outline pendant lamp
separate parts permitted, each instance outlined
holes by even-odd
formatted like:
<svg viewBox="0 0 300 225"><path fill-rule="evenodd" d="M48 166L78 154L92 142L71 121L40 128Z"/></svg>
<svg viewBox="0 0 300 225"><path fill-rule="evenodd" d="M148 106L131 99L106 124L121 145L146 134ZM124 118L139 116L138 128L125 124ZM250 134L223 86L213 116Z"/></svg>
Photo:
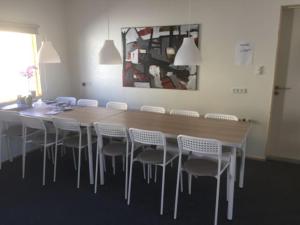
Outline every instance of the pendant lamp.
<svg viewBox="0 0 300 225"><path fill-rule="evenodd" d="M191 65L199 65L200 63L200 52L198 48L195 43L194 38L189 35L190 29L190 25L191 5L191 0L189 0L189 22L188 33L189 37L185 37L183 40L182 44L178 50L175 57L174 61L174 65L178 66Z"/></svg>
<svg viewBox="0 0 300 225"><path fill-rule="evenodd" d="M40 50L39 48L38 55L39 63L61 63L61 61L60 57L57 52L53 46L52 42L50 41L45 41L43 42L42 43Z"/></svg>
<svg viewBox="0 0 300 225"><path fill-rule="evenodd" d="M99 64L106 65L111 65L122 64L122 61L121 56L114 43L114 41L109 39L109 18L108 19L108 39L106 40L105 40L104 44L99 53Z"/></svg>

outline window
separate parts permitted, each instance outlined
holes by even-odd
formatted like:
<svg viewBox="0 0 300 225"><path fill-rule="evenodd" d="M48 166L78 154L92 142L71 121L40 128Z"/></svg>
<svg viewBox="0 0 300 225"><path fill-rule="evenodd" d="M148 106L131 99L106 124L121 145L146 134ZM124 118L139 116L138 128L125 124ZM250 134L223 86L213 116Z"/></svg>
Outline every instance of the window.
<svg viewBox="0 0 300 225"><path fill-rule="evenodd" d="M23 73L31 66L37 65L37 55L36 36L35 34L14 32L0 31L0 99L0 103L12 101L16 100L18 95L27 95L31 91L35 91L36 95L41 95L41 89L39 71L34 69L32 78L26 78Z"/></svg>

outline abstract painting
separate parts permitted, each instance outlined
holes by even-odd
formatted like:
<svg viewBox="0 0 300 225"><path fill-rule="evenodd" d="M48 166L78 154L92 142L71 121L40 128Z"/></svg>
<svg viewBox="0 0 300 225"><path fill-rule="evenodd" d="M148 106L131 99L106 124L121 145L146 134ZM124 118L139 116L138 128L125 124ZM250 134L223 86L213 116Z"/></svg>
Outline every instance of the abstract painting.
<svg viewBox="0 0 300 225"><path fill-rule="evenodd" d="M155 88L190 90L197 90L198 78L198 66L176 66L173 64L176 53L182 44L183 38L189 36L193 37L197 46L199 42L199 24L163 26L145 27L129 27L121 29L123 49L123 87Z"/></svg>

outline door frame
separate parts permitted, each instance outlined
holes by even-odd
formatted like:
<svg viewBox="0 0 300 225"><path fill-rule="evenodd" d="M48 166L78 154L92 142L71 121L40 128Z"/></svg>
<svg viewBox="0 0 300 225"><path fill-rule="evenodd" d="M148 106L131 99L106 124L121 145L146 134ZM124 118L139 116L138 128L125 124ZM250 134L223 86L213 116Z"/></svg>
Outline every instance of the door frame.
<svg viewBox="0 0 300 225"><path fill-rule="evenodd" d="M299 163L300 165L300 160L295 159L291 159L280 157L275 156L271 154L272 140L271 135L272 129L272 125L274 126L275 121L273 112L274 106L274 98L277 96L274 96L275 86L277 85L276 82L278 79L279 72L278 66L279 68L279 52L282 28L282 18L283 10L288 9L300 9L300 5L294 5L282 5L280 8L280 12L279 25L277 37L277 44L276 55L275 70L273 82L272 96L271 105L270 117L269 121L268 132L266 148L265 152L265 156L267 160L269 159L283 161L295 163Z"/></svg>

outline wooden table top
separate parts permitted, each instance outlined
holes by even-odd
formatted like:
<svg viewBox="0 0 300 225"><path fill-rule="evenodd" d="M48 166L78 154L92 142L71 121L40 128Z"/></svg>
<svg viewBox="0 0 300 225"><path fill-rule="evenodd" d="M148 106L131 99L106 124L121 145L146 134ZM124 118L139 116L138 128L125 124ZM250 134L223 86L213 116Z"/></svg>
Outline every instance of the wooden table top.
<svg viewBox="0 0 300 225"><path fill-rule="evenodd" d="M198 118L165 114L160 114L147 112L135 111L127 111L122 113L113 115L100 121L100 122L111 123L118 123L123 125L129 128L137 128L141 129L161 131L170 137L175 137L180 134L188 135L198 137L207 138L211 138L219 140L225 145L234 146L240 146L245 140L247 136L248 132L250 128L250 124L246 122L241 122L222 120L210 119L206 119L202 117Z"/></svg>
<svg viewBox="0 0 300 225"><path fill-rule="evenodd" d="M51 120L52 117L69 118L77 120L84 126L91 126L95 122L114 123L121 124L129 128L137 128L141 129L161 131L169 137L175 137L180 134L188 135L198 137L207 138L211 138L219 140L225 145L239 147L246 139L251 123L222 120L199 118L155 113L136 111L123 111L108 109L100 107L76 107L70 111L61 112L55 115L47 115L48 109L28 109L20 112L21 115L40 117L46 120Z"/></svg>
<svg viewBox="0 0 300 225"><path fill-rule="evenodd" d="M52 109L43 108L43 109L39 108L33 109L35 108L28 109L20 112L21 115L37 117L39 117L45 120L51 120L53 117L64 118L74 119L78 121L81 125L86 126L91 126L94 122L98 121L102 121L103 119L117 114L122 113L122 111L110 109L108 109L100 107L74 107L73 110L61 112L55 115L50 115L46 114Z"/></svg>

